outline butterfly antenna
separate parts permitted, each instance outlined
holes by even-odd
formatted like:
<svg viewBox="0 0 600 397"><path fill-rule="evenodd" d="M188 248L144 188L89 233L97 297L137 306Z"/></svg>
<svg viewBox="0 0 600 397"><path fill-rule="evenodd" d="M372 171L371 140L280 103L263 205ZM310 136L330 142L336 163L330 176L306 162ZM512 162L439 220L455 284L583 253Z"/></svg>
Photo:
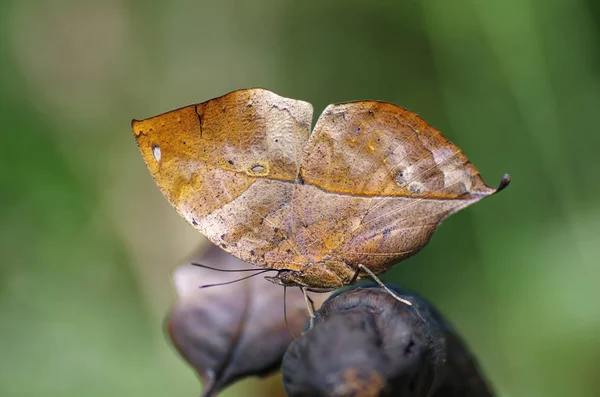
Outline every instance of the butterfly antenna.
<svg viewBox="0 0 600 397"><path fill-rule="evenodd" d="M289 333L290 333L294 340L296 340L296 337L291 328L288 321L287 316L287 303L286 305L287 299L287 286L282 287L284 288L284 320L288 329Z"/></svg>
<svg viewBox="0 0 600 397"><path fill-rule="evenodd" d="M240 270L232 269L225 269L217 268L202 264L192 262L188 264L198 267L210 270L221 272L243 272L256 271L260 272L264 270L265 269L258 268L238 269Z"/></svg>
<svg viewBox="0 0 600 397"><path fill-rule="evenodd" d="M258 272L251 275L247 276L234 280L226 282L220 283L211 284L203 285L199 287L200 289L217 286L221 286L231 284L248 279L249 278L274 270L275 269L265 269L267 270L262 270Z"/></svg>

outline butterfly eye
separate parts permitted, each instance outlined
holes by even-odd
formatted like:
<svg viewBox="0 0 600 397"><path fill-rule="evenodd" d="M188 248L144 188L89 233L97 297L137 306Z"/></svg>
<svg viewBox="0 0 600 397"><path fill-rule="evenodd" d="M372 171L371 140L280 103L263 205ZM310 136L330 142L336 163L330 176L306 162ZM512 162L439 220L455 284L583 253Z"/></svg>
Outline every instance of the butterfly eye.
<svg viewBox="0 0 600 397"><path fill-rule="evenodd" d="M301 275L298 271L285 270L280 270L276 276L269 276L264 278L278 285L287 286L302 286L297 280Z"/></svg>

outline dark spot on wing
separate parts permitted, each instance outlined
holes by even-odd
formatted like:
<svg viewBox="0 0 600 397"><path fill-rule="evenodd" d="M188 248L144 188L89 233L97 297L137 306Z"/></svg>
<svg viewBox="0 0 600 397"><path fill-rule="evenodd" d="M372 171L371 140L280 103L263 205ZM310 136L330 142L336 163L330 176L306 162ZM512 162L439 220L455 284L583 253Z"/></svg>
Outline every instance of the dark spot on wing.
<svg viewBox="0 0 600 397"><path fill-rule="evenodd" d="M383 232L383 239L386 240L388 239L391 233L391 230L389 229L385 229Z"/></svg>

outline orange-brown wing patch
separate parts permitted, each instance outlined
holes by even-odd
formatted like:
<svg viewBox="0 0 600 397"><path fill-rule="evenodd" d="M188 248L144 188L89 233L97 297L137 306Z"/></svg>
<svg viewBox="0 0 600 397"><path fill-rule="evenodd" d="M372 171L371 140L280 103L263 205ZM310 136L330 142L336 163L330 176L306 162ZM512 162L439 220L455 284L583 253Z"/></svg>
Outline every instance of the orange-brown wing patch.
<svg viewBox="0 0 600 397"><path fill-rule="evenodd" d="M497 191L484 183L477 170L460 150L417 115L396 105L373 101L362 101L328 106L320 117L308 142L301 162L300 175L303 184L298 186L293 200L295 209L296 236L307 240L303 254L317 259L329 256L340 258L353 267L361 263L378 273L386 270L393 264L417 251L426 244L441 221L445 217Z"/></svg>
<svg viewBox="0 0 600 397"><path fill-rule="evenodd" d="M299 157L308 138L312 116L312 106L305 102L281 97L267 90L250 89L237 91L203 103L189 106L141 121L133 121L132 125L135 137L143 157L155 181L167 199L185 219L213 242L243 260L261 266L277 267L287 264L302 264L306 261L290 238L291 226L290 202L298 169Z"/></svg>

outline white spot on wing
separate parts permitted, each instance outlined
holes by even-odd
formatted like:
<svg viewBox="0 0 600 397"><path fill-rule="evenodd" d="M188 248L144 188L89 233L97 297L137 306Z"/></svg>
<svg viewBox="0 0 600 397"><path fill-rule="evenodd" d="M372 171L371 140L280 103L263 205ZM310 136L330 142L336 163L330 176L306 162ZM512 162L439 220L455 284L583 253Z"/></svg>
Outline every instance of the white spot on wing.
<svg viewBox="0 0 600 397"><path fill-rule="evenodd" d="M424 193L425 189L422 183L415 181L414 181L410 183L409 188L410 193L419 194Z"/></svg>
<svg viewBox="0 0 600 397"><path fill-rule="evenodd" d="M161 158L161 150L159 146L158 145L154 145L153 148L153 153L154 157L157 162L160 162Z"/></svg>

